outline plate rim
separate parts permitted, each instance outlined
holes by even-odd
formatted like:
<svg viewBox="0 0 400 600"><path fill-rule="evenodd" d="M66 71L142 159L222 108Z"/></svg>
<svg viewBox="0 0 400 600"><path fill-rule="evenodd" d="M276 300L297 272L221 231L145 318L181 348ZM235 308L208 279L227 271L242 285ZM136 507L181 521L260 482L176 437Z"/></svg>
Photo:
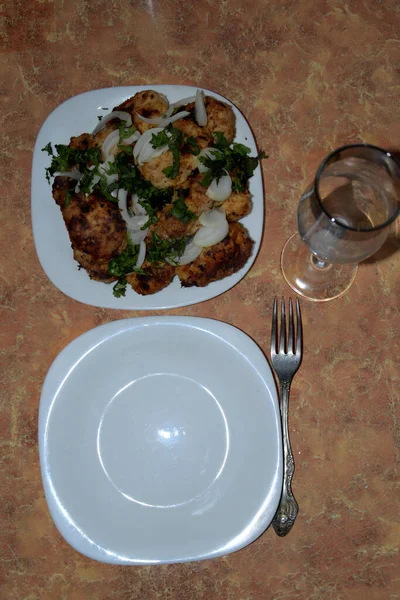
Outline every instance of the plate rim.
<svg viewBox="0 0 400 600"><path fill-rule="evenodd" d="M53 360L48 370L43 384L39 403L38 420L38 447L41 478L47 505L54 524L64 540L78 552L94 560L104 563L126 565L172 564L204 560L224 556L242 549L260 537L270 525L279 503L283 479L283 458L281 421L277 389L273 372L264 353L258 344L246 333L234 325L215 319L203 317L179 316L145 316L135 318L121 319L100 325L83 333L68 343ZM83 547L82 540L75 528L71 526L57 503L52 490L51 478L48 472L48 460L44 443L47 421L52 405L67 378L75 367L89 350L94 341L96 345L106 342L107 338L136 328L161 325L184 326L193 327L218 336L225 342L231 344L236 350L240 350L231 340L242 343L254 352L250 360L245 352L245 356L265 384L270 393L277 435L277 479L269 491L270 501L248 534L227 550L218 550L201 555L173 557L166 559L146 559L134 558L127 560L109 556L105 548L98 547L91 552L91 540ZM266 381L271 378L271 384Z"/></svg>
<svg viewBox="0 0 400 600"><path fill-rule="evenodd" d="M251 126L242 112L232 101L215 91L205 88L188 85L170 84L148 84L142 85L119 86L100 88L80 93L65 100L52 111L43 122L37 135L33 152L31 175L31 222L36 253L43 271L55 287L68 297L89 306L119 310L168 310L197 304L219 296L233 288L249 273L260 251L265 221L265 199L262 169L260 164L250 181L250 187L254 188L252 194L260 197L256 209L257 218L251 227L250 235L254 240L253 252L244 266L234 274L200 288L194 287L188 289L193 296L181 300L180 296L174 301L167 301L169 285L156 294L143 297L133 291L124 298L115 299L110 289L108 298L97 298L95 290L89 295L79 287L64 281L63 276L55 277L46 259L46 251L39 231L41 227L41 203L40 185L44 184L43 161L41 146L46 142L41 137L51 138L51 133L47 134L47 128L58 113L67 110L70 105L78 100L83 101L96 95L105 93L114 94L119 93L128 98L139 90L152 89L162 92L172 88L181 89L184 95L199 89L231 105L240 117L242 127L246 127L251 137L249 141L258 150L257 142ZM72 249L70 249L71 265L77 269L77 264L72 255ZM253 205L252 213L240 221L246 226L246 219L250 218L255 209ZM60 221L56 228L65 227L60 214ZM183 297L186 288L180 288ZM146 298L143 304L137 298ZM92 283L101 285L101 281Z"/></svg>

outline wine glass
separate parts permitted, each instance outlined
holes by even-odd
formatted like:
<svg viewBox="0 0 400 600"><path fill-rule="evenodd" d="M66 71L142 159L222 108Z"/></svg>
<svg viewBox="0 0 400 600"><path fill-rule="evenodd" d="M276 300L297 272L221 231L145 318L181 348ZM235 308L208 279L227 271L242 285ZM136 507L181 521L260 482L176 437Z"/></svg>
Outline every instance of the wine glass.
<svg viewBox="0 0 400 600"><path fill-rule="evenodd" d="M367 144L353 144L338 148L325 158L318 169L315 180L305 191L300 200L297 213L298 232L291 236L284 246L281 257L281 268L285 279L297 294L314 301L327 301L338 297L348 290L355 278L359 262L371 256L380 248L387 238L390 225L400 213L400 165L389 151Z"/></svg>

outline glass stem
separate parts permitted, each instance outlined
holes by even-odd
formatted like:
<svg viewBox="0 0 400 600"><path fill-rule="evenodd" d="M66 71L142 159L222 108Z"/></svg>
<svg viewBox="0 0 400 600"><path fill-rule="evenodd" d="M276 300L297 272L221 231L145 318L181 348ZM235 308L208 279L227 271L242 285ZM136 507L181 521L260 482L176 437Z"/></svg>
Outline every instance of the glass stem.
<svg viewBox="0 0 400 600"><path fill-rule="evenodd" d="M325 269L329 267L330 265L330 263L324 262L314 255L312 255L311 259L314 266L319 269Z"/></svg>

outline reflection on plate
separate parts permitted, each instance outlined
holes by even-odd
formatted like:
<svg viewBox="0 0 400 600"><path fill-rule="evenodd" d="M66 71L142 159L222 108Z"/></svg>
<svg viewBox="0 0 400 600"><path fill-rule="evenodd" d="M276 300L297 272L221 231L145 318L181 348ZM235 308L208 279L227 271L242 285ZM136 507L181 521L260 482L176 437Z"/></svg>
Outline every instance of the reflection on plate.
<svg viewBox="0 0 400 600"><path fill-rule="evenodd" d="M40 262L45 272L54 285L67 295L81 302L95 306L122 309L165 309L193 304L218 296L232 287L242 279L252 266L258 252L261 241L264 215L262 178L259 166L250 181L250 191L253 196L253 208L251 213L241 221L248 230L255 243L252 255L244 267L234 274L220 281L214 282L203 288L182 288L177 277L168 287L152 296L142 296L129 289L126 297L114 298L111 286L90 279L85 270L80 270L72 255L70 240L59 209L52 197L51 188L45 177L45 169L49 163L49 156L41 149L49 142L53 144L67 144L71 137L93 129L98 122L95 114L104 115L103 107L112 108L142 89L153 89L166 95L171 102L195 94L197 88L185 86L155 85L109 88L88 92L69 99L53 111L43 125L38 135L34 150L32 176L32 222L35 245ZM254 156L258 153L253 135L247 122L237 108L233 106L236 117L236 141L243 143L251 149L251 155ZM204 89L205 94L213 96L225 102L231 103L224 97Z"/></svg>
<svg viewBox="0 0 400 600"><path fill-rule="evenodd" d="M39 410L39 445L42 476L47 502L54 521L63 537L78 551L98 561L121 564L170 563L210 558L230 553L247 545L262 533L271 521L278 505L282 482L282 464L280 418L274 379L264 355L250 338L232 326L208 319L185 317L148 317L113 322L94 329L77 338L62 351L51 367L44 383Z"/></svg>

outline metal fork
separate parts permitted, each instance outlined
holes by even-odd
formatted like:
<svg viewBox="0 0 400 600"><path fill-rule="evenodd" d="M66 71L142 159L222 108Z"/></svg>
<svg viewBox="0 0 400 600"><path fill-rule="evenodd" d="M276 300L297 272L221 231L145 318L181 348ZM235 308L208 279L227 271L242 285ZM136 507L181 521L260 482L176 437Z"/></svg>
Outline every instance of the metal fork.
<svg viewBox="0 0 400 600"><path fill-rule="evenodd" d="M294 461L289 438L288 421L288 405L291 382L300 365L302 357L302 326L299 300L296 298L296 309L297 317L296 333L294 337L294 324L293 305L290 297L289 302L289 329L287 338L286 326L285 301L282 297L281 310L281 319L279 341L279 349L277 348L278 332L278 308L277 298L274 299L271 339L271 362L279 380L280 394L280 408L282 425L284 470L283 479L283 488L279 506L272 522L275 532L280 536L286 536L291 529L298 514L298 505L292 493L291 484L294 471Z"/></svg>

